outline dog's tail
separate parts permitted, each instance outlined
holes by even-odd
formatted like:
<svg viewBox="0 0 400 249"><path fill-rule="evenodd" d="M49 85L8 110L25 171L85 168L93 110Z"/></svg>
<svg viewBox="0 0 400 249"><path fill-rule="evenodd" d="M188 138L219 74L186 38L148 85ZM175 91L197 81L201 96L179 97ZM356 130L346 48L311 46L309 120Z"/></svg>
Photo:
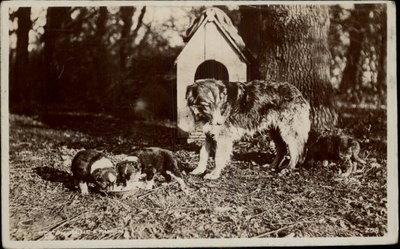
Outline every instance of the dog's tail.
<svg viewBox="0 0 400 249"><path fill-rule="evenodd" d="M354 140L353 142L353 146L356 148L353 150L353 155L352 155L355 161L356 161L362 164L366 164L366 161L360 158L359 155L361 148L361 147L359 142Z"/></svg>

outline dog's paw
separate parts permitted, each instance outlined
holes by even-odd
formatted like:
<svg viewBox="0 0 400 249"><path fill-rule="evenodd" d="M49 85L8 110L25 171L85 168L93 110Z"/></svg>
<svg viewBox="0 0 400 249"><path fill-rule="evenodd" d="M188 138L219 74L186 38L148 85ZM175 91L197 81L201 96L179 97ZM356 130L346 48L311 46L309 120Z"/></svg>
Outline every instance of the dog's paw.
<svg viewBox="0 0 400 249"><path fill-rule="evenodd" d="M154 189L153 188L155 184L154 180L149 180L151 181L146 181L145 185L145 189L148 190Z"/></svg>
<svg viewBox="0 0 400 249"><path fill-rule="evenodd" d="M88 190L83 190L82 192L81 190L81 195L85 196L88 195L89 195L89 194Z"/></svg>
<svg viewBox="0 0 400 249"><path fill-rule="evenodd" d="M221 176L219 175L221 174L212 172L207 174L204 176L204 179L214 180L219 178Z"/></svg>
<svg viewBox="0 0 400 249"><path fill-rule="evenodd" d="M89 195L89 193L87 183L81 183L83 182L79 183L79 185L80 191L82 195Z"/></svg>
<svg viewBox="0 0 400 249"><path fill-rule="evenodd" d="M192 171L189 173L193 175L198 175L203 173L206 169L200 168L198 167L196 168Z"/></svg>
<svg viewBox="0 0 400 249"><path fill-rule="evenodd" d="M285 168L281 170L278 174L279 177L280 175L280 177L288 174L292 171L291 170L287 168Z"/></svg>

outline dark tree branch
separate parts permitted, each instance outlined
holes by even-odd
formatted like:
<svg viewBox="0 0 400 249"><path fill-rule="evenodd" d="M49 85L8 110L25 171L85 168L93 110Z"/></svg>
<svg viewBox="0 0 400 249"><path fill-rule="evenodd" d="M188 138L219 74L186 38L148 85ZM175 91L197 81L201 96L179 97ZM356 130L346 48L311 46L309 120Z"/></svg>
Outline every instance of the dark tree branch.
<svg viewBox="0 0 400 249"><path fill-rule="evenodd" d="M120 10L120 15L122 20L124 24L123 24L121 32L120 47L120 67L122 71L125 71L127 62L127 57L129 52L128 49L132 39L130 32L132 25L132 18L135 10L134 7L121 7Z"/></svg>
<svg viewBox="0 0 400 249"><path fill-rule="evenodd" d="M137 26L135 28L132 34L133 40L137 37L138 32L141 27L143 23L143 19L146 11L146 6L144 6L141 10L141 12L138 18Z"/></svg>

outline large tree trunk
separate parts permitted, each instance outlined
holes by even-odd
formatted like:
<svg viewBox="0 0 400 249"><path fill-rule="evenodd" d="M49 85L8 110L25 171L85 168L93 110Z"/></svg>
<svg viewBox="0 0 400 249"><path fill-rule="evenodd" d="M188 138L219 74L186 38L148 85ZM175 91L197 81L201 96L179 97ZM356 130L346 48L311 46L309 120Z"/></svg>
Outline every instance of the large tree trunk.
<svg viewBox="0 0 400 249"><path fill-rule="evenodd" d="M295 85L310 102L312 109L312 129L318 132L333 128L337 122L337 116L334 104L333 91L329 78L330 53L328 47L329 11L327 6L307 5L272 5L268 6L244 6L240 8L242 15L242 23L239 28L242 36L247 46L256 57L259 69L259 77L267 80L280 81L286 81Z"/></svg>
<svg viewBox="0 0 400 249"><path fill-rule="evenodd" d="M60 7L50 7L47 9L46 22L44 36L44 57L43 59L46 71L45 82L42 91L44 95L42 99L43 103L46 104L51 102L55 102L59 96L59 84L58 80L59 76L58 72L56 68L54 55L55 55L57 45L62 46L61 44L57 44L57 41L62 33L67 31L63 29L63 24L67 23L70 18L69 12L70 8Z"/></svg>
<svg viewBox="0 0 400 249"><path fill-rule="evenodd" d="M29 108L30 103L32 96L32 90L30 84L30 79L28 78L29 56L28 48L29 42L29 32L32 26L32 22L30 18L31 8L25 7L20 7L17 11L16 16L18 19L17 40L16 53L15 65L14 78L13 84L10 85L10 95L12 103L20 105L25 108Z"/></svg>

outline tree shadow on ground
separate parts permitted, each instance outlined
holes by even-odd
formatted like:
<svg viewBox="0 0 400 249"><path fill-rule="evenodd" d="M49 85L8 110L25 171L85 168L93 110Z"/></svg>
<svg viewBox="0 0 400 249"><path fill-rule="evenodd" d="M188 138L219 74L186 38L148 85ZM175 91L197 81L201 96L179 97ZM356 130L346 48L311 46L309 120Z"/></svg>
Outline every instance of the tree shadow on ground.
<svg viewBox="0 0 400 249"><path fill-rule="evenodd" d="M252 152L239 151L241 152L237 152L233 153L233 157L232 158L237 161L242 161L251 162L251 161L259 165L261 165L270 164L272 161L275 155L269 152L251 151Z"/></svg>
<svg viewBox="0 0 400 249"><path fill-rule="evenodd" d="M162 123L152 122L154 123L135 120L126 120L109 115L99 114L65 113L43 113L39 116L39 120L44 124L54 129L61 130L68 130L77 131L90 136L90 139L81 139L77 138L67 139L63 145L72 148L86 148L105 149L114 153L124 153L128 154L134 150L143 147L151 147L149 146L159 147L175 151L181 149L189 150L193 151L199 149L195 146L186 144L187 134L178 128L172 125L166 125Z"/></svg>
<svg viewBox="0 0 400 249"><path fill-rule="evenodd" d="M339 125L338 126L359 140L360 144L362 148L362 153L365 153L367 151L375 151L383 157L386 157L387 151L387 113L386 109L379 109L356 107L341 107L340 112L341 116Z"/></svg>
<svg viewBox="0 0 400 249"><path fill-rule="evenodd" d="M78 131L77 135L69 137L63 137L57 146L64 146L75 149L89 148L108 151L115 154L128 154L140 148L154 146L176 151L182 150L199 152L200 148L199 144L192 143L188 144L186 141L187 136L174 125L157 122L147 122L114 117L110 115L102 114L71 112L48 112L40 114L38 119L44 124L58 131ZM343 107L340 109L341 117L341 123L337 126L359 139L363 150L369 149L376 146L378 151L385 155L386 147L386 110L358 108L347 108ZM243 161L252 161L261 165L268 163L273 160L273 153L265 153L258 151L249 151L249 148L258 148L262 151L268 148L268 145L264 143L265 136L259 135L251 138L233 156L234 160ZM34 129L38 124L34 124ZM262 142L257 145L257 141Z"/></svg>
<svg viewBox="0 0 400 249"><path fill-rule="evenodd" d="M40 176L43 179L47 181L53 182L57 182L61 183L67 188L71 190L73 190L75 187L73 179L73 176L69 173L65 171L61 170L51 167L45 166L41 166L43 167L38 167L34 168L34 172Z"/></svg>
<svg viewBox="0 0 400 249"><path fill-rule="evenodd" d="M381 137L385 137L387 134L387 113L385 109L379 109L363 108L359 107L355 108L347 107L342 107L340 110L340 122L337 126L346 130L356 137L360 138L365 135Z"/></svg>
<svg viewBox="0 0 400 249"><path fill-rule="evenodd" d="M43 180L63 184L68 190L79 192L79 189L74 180L74 176L69 173L65 171L54 168L52 167L45 166L41 167L38 167L34 168L34 172L40 176ZM99 194L103 195L107 195L106 194L90 184L88 184L89 192Z"/></svg>

